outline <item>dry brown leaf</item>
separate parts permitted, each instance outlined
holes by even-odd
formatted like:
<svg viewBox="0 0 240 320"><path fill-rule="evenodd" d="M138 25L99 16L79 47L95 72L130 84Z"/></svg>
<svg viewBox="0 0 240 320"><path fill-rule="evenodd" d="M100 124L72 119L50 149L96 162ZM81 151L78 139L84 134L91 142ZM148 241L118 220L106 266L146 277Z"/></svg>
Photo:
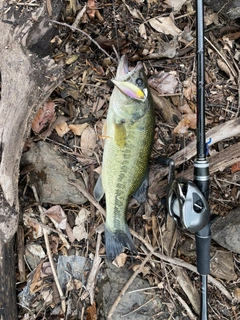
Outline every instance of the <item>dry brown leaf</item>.
<svg viewBox="0 0 240 320"><path fill-rule="evenodd" d="M43 232L42 228L36 220L36 222L30 217L26 215L24 217L24 225L26 225L28 227L32 227L33 229L33 235L34 239L35 239L39 238L43 236Z"/></svg>
<svg viewBox="0 0 240 320"><path fill-rule="evenodd" d="M130 7L125 1L126 0L123 0L124 3L130 13L133 17L137 19L144 20L144 18L139 10L135 8Z"/></svg>
<svg viewBox="0 0 240 320"><path fill-rule="evenodd" d="M196 114L192 113L188 113L190 114L183 115L183 118L189 122L189 128L192 129L196 129L197 122L197 118Z"/></svg>
<svg viewBox="0 0 240 320"><path fill-rule="evenodd" d="M159 73L161 74L155 75L150 77L148 81L149 85L161 94L170 94L174 93L178 84L175 74L163 71Z"/></svg>
<svg viewBox="0 0 240 320"><path fill-rule="evenodd" d="M145 266L140 269L140 273L144 274L142 275L145 276L150 273L150 268L151 267ZM138 270L139 266L140 265L134 265L132 268L134 272L137 270Z"/></svg>
<svg viewBox="0 0 240 320"><path fill-rule="evenodd" d="M30 293L33 294L42 289L41 288L43 282L41 278L41 272L42 266L44 261L42 260L39 264L35 270L35 272L34 272L30 286Z"/></svg>
<svg viewBox="0 0 240 320"><path fill-rule="evenodd" d="M180 11L180 10L187 0L165 0L165 4L166 2L169 6L170 7L174 9L174 11Z"/></svg>
<svg viewBox="0 0 240 320"><path fill-rule="evenodd" d="M88 0L87 3L87 13L90 19L94 19L95 18L96 10L96 1L94 0Z"/></svg>
<svg viewBox="0 0 240 320"><path fill-rule="evenodd" d="M94 300L91 306L90 306L86 309L87 315L87 316L86 320L97 320L97 314L96 303Z"/></svg>
<svg viewBox="0 0 240 320"><path fill-rule="evenodd" d="M184 81L184 86L183 93L185 97L189 100L191 100L194 98L192 97L196 95L196 85L193 83L192 83L191 79L186 79L188 80Z"/></svg>
<svg viewBox="0 0 240 320"><path fill-rule="evenodd" d="M45 305L50 305L53 301L53 294L51 290L43 290L41 293L41 295L43 299Z"/></svg>
<svg viewBox="0 0 240 320"><path fill-rule="evenodd" d="M84 124L69 124L68 126L71 131L76 135L80 136L84 130L88 127L88 124L86 123L82 123Z"/></svg>
<svg viewBox="0 0 240 320"><path fill-rule="evenodd" d="M193 111L187 103L186 103L183 105L178 107L179 111L183 114L191 114L195 113Z"/></svg>
<svg viewBox="0 0 240 320"><path fill-rule="evenodd" d="M65 62L67 65L70 65L76 61L79 57L77 54L74 54L70 56L70 58L69 56Z"/></svg>
<svg viewBox="0 0 240 320"><path fill-rule="evenodd" d="M70 130L66 122L63 122L56 124L55 129L57 133L60 137L62 137Z"/></svg>
<svg viewBox="0 0 240 320"><path fill-rule="evenodd" d="M61 207L60 205L56 205L54 206L53 206L46 211L45 210L44 214L49 217L54 224L57 229L60 229L65 230L66 228L67 217L65 213Z"/></svg>
<svg viewBox="0 0 240 320"><path fill-rule="evenodd" d="M236 299L239 303L240 301L240 288L235 288L233 292L234 299Z"/></svg>
<svg viewBox="0 0 240 320"><path fill-rule="evenodd" d="M82 153L87 156L91 157L96 146L96 135L94 129L90 127L88 127L82 132L81 139L81 143Z"/></svg>
<svg viewBox="0 0 240 320"><path fill-rule="evenodd" d="M126 262L127 256L125 253L120 253L115 259L112 263L112 264L118 268L120 268L124 266Z"/></svg>
<svg viewBox="0 0 240 320"><path fill-rule="evenodd" d="M98 111L102 108L106 101L106 99L98 98L94 103L92 109L92 113L94 113Z"/></svg>
<svg viewBox="0 0 240 320"><path fill-rule="evenodd" d="M232 73L226 63L219 59L217 59L217 63L220 69L229 77L229 81L232 80L234 80Z"/></svg>
<svg viewBox="0 0 240 320"><path fill-rule="evenodd" d="M199 294L196 287L194 286L186 271L181 268L175 268L174 271L175 275L176 273L177 280L179 284L185 293L193 307L194 311L198 314L200 313L200 299Z"/></svg>
<svg viewBox="0 0 240 320"><path fill-rule="evenodd" d="M147 39L146 28L144 23L140 24L139 28L139 32L142 38Z"/></svg>
<svg viewBox="0 0 240 320"><path fill-rule="evenodd" d="M175 36L180 35L181 31L174 23L170 15L169 17L159 17L151 19L148 22L150 23L151 27L155 29L157 31L168 35L169 34Z"/></svg>
<svg viewBox="0 0 240 320"><path fill-rule="evenodd" d="M101 165L99 166L92 171L96 172L99 176L100 175L102 170L102 166Z"/></svg>
<svg viewBox="0 0 240 320"><path fill-rule="evenodd" d="M240 171L240 162L238 162L234 164L231 166L231 172L232 174L236 172Z"/></svg>
<svg viewBox="0 0 240 320"><path fill-rule="evenodd" d="M183 118L179 123L174 129L174 133L179 134L183 134L187 132L189 128L192 129L196 129L196 120L197 122L196 114L192 113L194 114L189 114L183 115Z"/></svg>
<svg viewBox="0 0 240 320"><path fill-rule="evenodd" d="M88 234L85 228L85 223L87 220L90 213L88 210L83 208L83 209L80 210L77 217L76 218L75 222L75 226L73 229L73 236L79 241L83 240L81 239L86 239L88 238Z"/></svg>
<svg viewBox="0 0 240 320"><path fill-rule="evenodd" d="M32 123L32 129L35 133L39 133L49 124L50 124L54 116L55 108L55 104L52 100L48 100L48 101L44 103L43 107L40 108L37 113Z"/></svg>
<svg viewBox="0 0 240 320"><path fill-rule="evenodd" d="M189 120L185 119L182 119L174 129L174 133L177 134L183 134L187 133L187 132L189 128Z"/></svg>

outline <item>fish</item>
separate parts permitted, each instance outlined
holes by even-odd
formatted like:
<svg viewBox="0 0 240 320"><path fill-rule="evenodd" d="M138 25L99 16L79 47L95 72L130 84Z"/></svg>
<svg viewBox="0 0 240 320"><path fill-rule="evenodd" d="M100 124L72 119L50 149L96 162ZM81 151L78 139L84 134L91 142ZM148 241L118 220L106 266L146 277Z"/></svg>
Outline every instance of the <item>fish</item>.
<svg viewBox="0 0 240 320"><path fill-rule="evenodd" d="M125 55L120 58L115 79L112 79L114 87L109 104L106 121L103 127L104 146L102 166L102 170L94 189L94 197L99 202L105 193L106 207L105 236L105 245L107 258L112 260L122 252L125 247L133 253L138 254L132 238L126 221L126 217L129 201L132 195L141 203L147 200L148 177L148 165L153 144L155 123L154 118L154 110L153 101L142 62L137 62L136 66L130 72L128 66L128 57Z"/></svg>

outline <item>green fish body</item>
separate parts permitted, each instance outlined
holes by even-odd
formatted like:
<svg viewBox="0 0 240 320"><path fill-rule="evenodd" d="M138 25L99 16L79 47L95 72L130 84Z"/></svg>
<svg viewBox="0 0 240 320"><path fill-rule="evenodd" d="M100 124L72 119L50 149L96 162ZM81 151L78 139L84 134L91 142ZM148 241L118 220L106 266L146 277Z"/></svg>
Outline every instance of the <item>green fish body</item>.
<svg viewBox="0 0 240 320"><path fill-rule="evenodd" d="M105 192L106 204L106 212L105 235L106 254L109 259L113 259L122 252L123 248L126 247L133 252L137 252L132 239L126 220L126 213L130 197L138 191L138 196L144 193L146 199L147 182L147 169L153 143L154 129L154 112L152 98L148 86L142 63L138 62L135 68L130 72L128 72L127 56L123 56L120 61L117 72L116 79L112 81L115 85L110 101L105 128L103 135L105 138L102 168L102 173L95 187L94 194L95 198L99 201Z"/></svg>

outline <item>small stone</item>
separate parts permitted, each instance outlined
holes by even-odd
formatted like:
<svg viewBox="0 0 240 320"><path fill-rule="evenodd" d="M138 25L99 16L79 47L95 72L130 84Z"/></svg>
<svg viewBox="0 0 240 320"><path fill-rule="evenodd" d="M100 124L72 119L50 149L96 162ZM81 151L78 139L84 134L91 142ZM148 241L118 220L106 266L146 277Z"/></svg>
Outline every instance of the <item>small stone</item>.
<svg viewBox="0 0 240 320"><path fill-rule="evenodd" d="M76 204L84 204L87 200L76 188L68 183L68 181L74 182L84 188L84 184L80 175L72 171L70 167L70 163L67 157L60 153L54 145L43 141L39 141L27 152L22 155L21 166L26 166L31 164L33 168L29 175L30 183L35 185L41 202L44 203L58 204L62 205L71 203Z"/></svg>
<svg viewBox="0 0 240 320"><path fill-rule="evenodd" d="M240 231L240 206L230 211L226 216L222 217L218 217L213 223L211 229L212 235L212 239L220 245L225 248L233 252L238 253L240 254L240 234L239 229Z"/></svg>

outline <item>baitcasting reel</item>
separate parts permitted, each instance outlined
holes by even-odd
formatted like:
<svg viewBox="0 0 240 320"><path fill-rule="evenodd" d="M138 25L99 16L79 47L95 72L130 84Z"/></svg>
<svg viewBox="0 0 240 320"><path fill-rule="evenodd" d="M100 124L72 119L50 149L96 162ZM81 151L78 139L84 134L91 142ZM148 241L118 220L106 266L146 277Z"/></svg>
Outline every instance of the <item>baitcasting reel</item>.
<svg viewBox="0 0 240 320"><path fill-rule="evenodd" d="M202 193L195 184L191 181L184 178L175 178L175 167L174 162L171 158L159 157L158 160L159 163L164 165L169 166L168 184L167 197L167 208L169 213L176 222L177 222L178 226L191 232L197 232L205 227L209 220L209 208L208 203Z"/></svg>

